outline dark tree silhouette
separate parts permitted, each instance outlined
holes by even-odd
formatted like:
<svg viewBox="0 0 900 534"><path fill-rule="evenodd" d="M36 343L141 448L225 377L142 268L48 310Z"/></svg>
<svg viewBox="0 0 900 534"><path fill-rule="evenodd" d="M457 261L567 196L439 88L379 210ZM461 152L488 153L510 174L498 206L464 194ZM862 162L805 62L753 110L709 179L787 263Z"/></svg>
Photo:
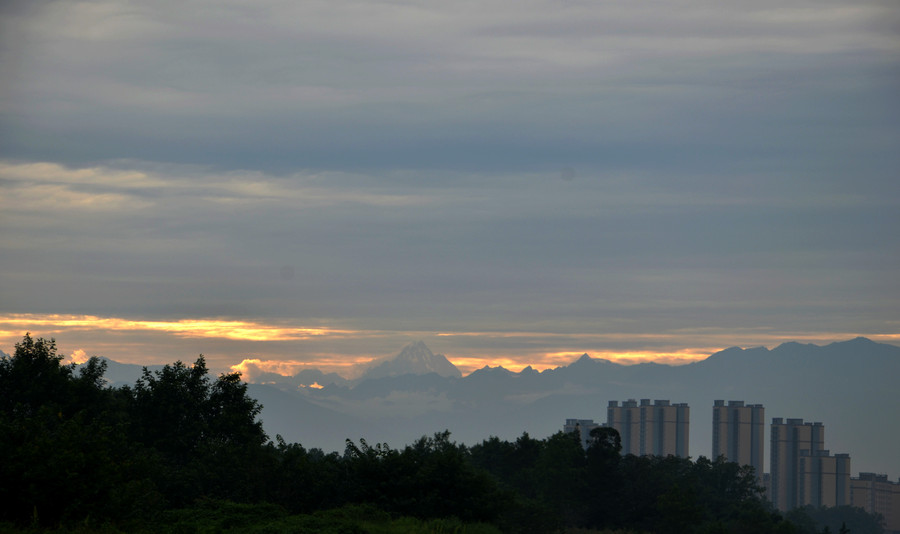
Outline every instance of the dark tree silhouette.
<svg viewBox="0 0 900 534"><path fill-rule="evenodd" d="M262 407L253 399L247 396L247 387L236 373L221 375L217 380L211 380L202 354L191 367L179 361L153 373L146 369L133 388L123 389L130 398L130 413L131 435L134 440L158 452L167 466L159 475L157 482L172 503L186 504L201 496L238 499L256 499L262 494L262 482L255 472L257 466L265 462L265 443L267 439L258 416Z"/></svg>
<svg viewBox="0 0 900 534"><path fill-rule="evenodd" d="M127 439L113 393L103 387L102 377L106 363L93 357L76 372L74 366L61 364L54 340L34 339L27 333L12 357L0 360L0 484L0 519L19 524L31 523L53 525L65 520L88 517L113 518L121 522L140 521L161 505L161 497L148 477L154 468L149 456Z"/></svg>

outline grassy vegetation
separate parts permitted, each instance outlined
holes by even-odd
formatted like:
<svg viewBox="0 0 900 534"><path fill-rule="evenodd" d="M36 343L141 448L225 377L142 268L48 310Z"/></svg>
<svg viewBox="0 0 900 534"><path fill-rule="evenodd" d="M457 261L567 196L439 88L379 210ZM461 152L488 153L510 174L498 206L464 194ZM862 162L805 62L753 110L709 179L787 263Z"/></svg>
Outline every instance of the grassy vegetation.
<svg viewBox="0 0 900 534"><path fill-rule="evenodd" d="M500 530L493 525L481 523L465 523L455 518L444 518L424 520L408 516L395 517L370 505L349 505L336 509L319 511L309 514L290 514L280 506L266 503L258 504L248 504L214 500L204 500L191 507L163 512L157 519L137 529L128 532L163 534L215 534L236 533L259 534L461 534L501 534ZM54 529L35 527L25 529L9 524L0 524L0 533L89 534L118 534L125 532L111 524L94 524L88 519L80 524Z"/></svg>

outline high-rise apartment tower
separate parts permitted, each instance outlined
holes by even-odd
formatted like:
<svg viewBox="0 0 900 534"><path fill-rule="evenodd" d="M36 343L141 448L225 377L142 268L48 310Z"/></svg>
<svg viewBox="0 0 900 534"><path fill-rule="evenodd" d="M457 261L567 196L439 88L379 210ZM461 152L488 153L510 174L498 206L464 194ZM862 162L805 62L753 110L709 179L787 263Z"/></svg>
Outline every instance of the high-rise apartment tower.
<svg viewBox="0 0 900 534"><path fill-rule="evenodd" d="M763 472L765 413L763 405L759 404L744 405L744 401L728 401L727 406L724 400L715 400L713 410L712 445L712 459L723 456L729 461L744 465L749 465L753 467L758 478L762 480Z"/></svg>
<svg viewBox="0 0 900 534"><path fill-rule="evenodd" d="M669 400L656 400L652 405L649 399L641 399L639 404L633 398L619 405L619 401L610 401L607 412L607 426L617 429L621 437L623 454L688 457L690 408L686 403L670 404Z"/></svg>
<svg viewBox="0 0 900 534"><path fill-rule="evenodd" d="M770 446L771 501L779 510L788 511L798 506L798 479L797 475L800 451L805 450L812 454L824 450L824 426L820 423L804 423L803 419L793 419L773 418L770 431L771 448Z"/></svg>
<svg viewBox="0 0 900 534"><path fill-rule="evenodd" d="M806 451L800 451L798 467L798 506L812 506L817 508L824 506L832 507L850 504L850 454L839 454L831 455L827 449L816 453L810 453Z"/></svg>
<svg viewBox="0 0 900 534"><path fill-rule="evenodd" d="M791 419L773 418L771 428L771 492L770 497L774 505L782 511L788 511L796 507L805 505L822 506L840 506L850 504L850 457L846 454L831 455L824 447L824 426L820 423L804 423L802 419Z"/></svg>

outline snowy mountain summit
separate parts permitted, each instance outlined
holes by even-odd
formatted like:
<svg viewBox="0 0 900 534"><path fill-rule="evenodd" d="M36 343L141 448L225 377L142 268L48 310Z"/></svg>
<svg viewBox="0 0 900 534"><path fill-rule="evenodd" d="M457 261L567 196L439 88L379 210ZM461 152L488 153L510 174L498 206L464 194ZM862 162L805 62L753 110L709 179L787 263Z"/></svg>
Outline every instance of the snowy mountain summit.
<svg viewBox="0 0 900 534"><path fill-rule="evenodd" d="M450 377L461 378L462 372L441 354L434 354L421 340L408 345L395 357L375 363L363 374L363 379L379 378L409 374L421 375L431 373L435 373L444 377Z"/></svg>

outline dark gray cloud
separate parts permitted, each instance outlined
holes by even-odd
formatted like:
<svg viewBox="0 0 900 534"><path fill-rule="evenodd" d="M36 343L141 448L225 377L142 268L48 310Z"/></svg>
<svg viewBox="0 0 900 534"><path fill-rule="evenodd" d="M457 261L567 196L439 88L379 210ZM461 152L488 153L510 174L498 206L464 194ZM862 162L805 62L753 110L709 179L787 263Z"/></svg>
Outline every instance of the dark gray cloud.
<svg viewBox="0 0 900 534"><path fill-rule="evenodd" d="M645 333L704 329L895 334L900 303L896 278L900 151L900 47L895 10L889 1L726 4L699 1L634 5L568 1L516 3L294 2L50 2L0 11L0 225L0 312L9 313L80 313L128 317L250 317L341 322L355 328L403 332L532 329L547 333ZM550 339L506 342L507 348L559 343Z"/></svg>
<svg viewBox="0 0 900 534"><path fill-rule="evenodd" d="M721 169L724 164L756 165L762 159L809 161L855 144L869 146L895 124L897 37L874 23L893 16L885 4L798 3L791 10L772 4L724 7L692 2L677 6L628 7L585 3L532 2L514 9L492 4L468 7L393 3L270 4L257 8L219 3L161 7L120 2L51 3L42 10L7 20L13 36L4 40L4 56L14 68L4 112L4 156L84 163L120 157L282 171L300 168L444 168L526 170L535 166L596 165L612 167Z"/></svg>

